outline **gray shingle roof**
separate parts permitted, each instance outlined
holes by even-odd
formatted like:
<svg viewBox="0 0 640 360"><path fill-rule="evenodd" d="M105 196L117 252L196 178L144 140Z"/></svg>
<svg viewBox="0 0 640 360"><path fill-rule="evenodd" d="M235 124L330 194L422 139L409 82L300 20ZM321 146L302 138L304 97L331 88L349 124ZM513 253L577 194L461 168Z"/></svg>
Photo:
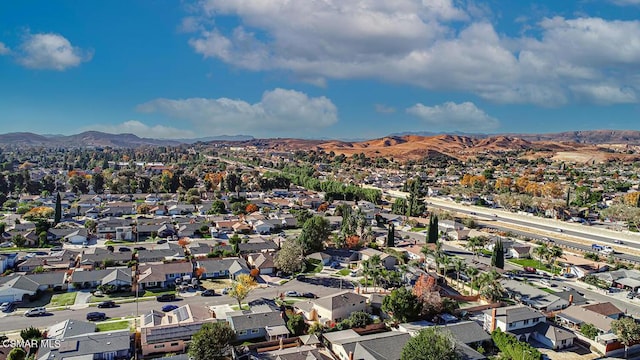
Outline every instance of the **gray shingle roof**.
<svg viewBox="0 0 640 360"><path fill-rule="evenodd" d="M61 343L59 348L49 349L51 348L41 347L38 352L38 360L57 360L67 358L76 358L80 359L84 356L87 357L93 354L100 354L112 352L130 351L130 334L129 330L119 330L121 331L103 332L86 334L65 338Z"/></svg>
<svg viewBox="0 0 640 360"><path fill-rule="evenodd" d="M263 328L267 326L271 326L286 325L280 313L281 312L275 312L252 313L232 316L228 319L231 326L235 331Z"/></svg>

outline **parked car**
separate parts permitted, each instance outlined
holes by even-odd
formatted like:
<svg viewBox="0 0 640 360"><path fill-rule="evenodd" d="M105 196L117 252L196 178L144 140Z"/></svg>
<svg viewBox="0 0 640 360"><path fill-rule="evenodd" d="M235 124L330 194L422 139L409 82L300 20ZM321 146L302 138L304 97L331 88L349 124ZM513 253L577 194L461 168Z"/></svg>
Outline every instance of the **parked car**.
<svg viewBox="0 0 640 360"><path fill-rule="evenodd" d="M179 306L173 304L163 305L162 310L163 312L167 312L172 311L179 308Z"/></svg>
<svg viewBox="0 0 640 360"><path fill-rule="evenodd" d="M104 294L102 291L98 290L97 290L93 292L93 295L97 297L101 297L105 295Z"/></svg>
<svg viewBox="0 0 640 360"><path fill-rule="evenodd" d="M542 285L547 286L552 286L549 280L545 279L541 279L540 282Z"/></svg>
<svg viewBox="0 0 640 360"><path fill-rule="evenodd" d="M629 291L626 297L629 299L632 299L636 297L636 293L635 293L631 291Z"/></svg>
<svg viewBox="0 0 640 360"><path fill-rule="evenodd" d="M115 248L114 250L114 246L110 245L108 245L107 248L108 251L113 252L114 252Z"/></svg>
<svg viewBox="0 0 640 360"><path fill-rule="evenodd" d="M138 246L140 247L134 247L134 250L141 251L146 250L146 248L144 247Z"/></svg>
<svg viewBox="0 0 640 360"><path fill-rule="evenodd" d="M161 239L163 240L159 240L155 243L159 244L162 244L167 243L167 240Z"/></svg>
<svg viewBox="0 0 640 360"><path fill-rule="evenodd" d="M107 319L106 314L102 312L88 312L86 316L87 321L102 321Z"/></svg>
<svg viewBox="0 0 640 360"><path fill-rule="evenodd" d="M302 294L302 297L315 299L316 298L318 297L314 294L310 292L307 292Z"/></svg>
<svg viewBox="0 0 640 360"><path fill-rule="evenodd" d="M335 261L331 263L330 266L333 269L339 269L340 267L340 263Z"/></svg>
<svg viewBox="0 0 640 360"><path fill-rule="evenodd" d="M287 291L286 293L285 291L285 296L290 297L299 297L302 295L296 291Z"/></svg>
<svg viewBox="0 0 640 360"><path fill-rule="evenodd" d="M0 311L5 312L10 312L14 309L15 305L13 302L5 302L1 304L0 305Z"/></svg>
<svg viewBox="0 0 640 360"><path fill-rule="evenodd" d="M116 307L116 303L113 301L102 301L104 302L100 302L97 306L99 308L111 308Z"/></svg>
<svg viewBox="0 0 640 360"><path fill-rule="evenodd" d="M157 301L162 302L164 302L175 301L176 297L175 294L164 294L156 297Z"/></svg>
<svg viewBox="0 0 640 360"><path fill-rule="evenodd" d="M211 289L208 289L201 292L201 296L215 296L215 290Z"/></svg>
<svg viewBox="0 0 640 360"><path fill-rule="evenodd" d="M557 228L556 231L559 232L563 232L563 229Z"/></svg>
<svg viewBox="0 0 640 360"><path fill-rule="evenodd" d="M562 276L566 278L572 278L576 276L572 273L564 273Z"/></svg>
<svg viewBox="0 0 640 360"><path fill-rule="evenodd" d="M127 247L120 247L118 250L121 252L131 252L131 249Z"/></svg>
<svg viewBox="0 0 640 360"><path fill-rule="evenodd" d="M229 293L230 289L231 288L225 288L222 290L222 294L227 295Z"/></svg>
<svg viewBox="0 0 640 360"><path fill-rule="evenodd" d="M30 309L25 312L25 316L30 317L37 316L41 316L46 314L47 313L46 308L42 307L36 307L31 309Z"/></svg>
<svg viewBox="0 0 640 360"><path fill-rule="evenodd" d="M563 286L562 289L564 291L570 291L574 289L568 286Z"/></svg>

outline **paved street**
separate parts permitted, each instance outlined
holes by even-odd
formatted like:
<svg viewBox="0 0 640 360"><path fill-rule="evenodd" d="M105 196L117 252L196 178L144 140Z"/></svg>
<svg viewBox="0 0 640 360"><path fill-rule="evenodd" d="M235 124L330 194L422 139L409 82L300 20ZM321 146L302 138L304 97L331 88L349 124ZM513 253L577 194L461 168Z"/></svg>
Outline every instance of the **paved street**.
<svg viewBox="0 0 640 360"><path fill-rule="evenodd" d="M125 303L116 308L106 309L99 309L95 307L88 307L80 309L73 309L52 311L50 315L39 317L27 317L17 314L0 314L0 332L10 332L23 329L33 325L41 328L45 328L57 323L68 319L77 320L86 320L86 313L94 311L105 312L109 318L124 317L130 317L147 312L154 309L159 310L167 303L161 303L153 300L136 303ZM262 297L272 299L280 294L290 290L301 292L311 292L320 297L335 293L340 291L340 280L335 278L327 278L326 282L331 282L332 287L314 284L310 281L305 282L294 279L281 286L264 288L256 288L245 301L250 301ZM209 297L203 297L197 294L188 294L180 300L170 303L178 305L185 304L207 306L226 304L236 304L236 300L225 295ZM344 279L341 286L346 289L348 285L348 280ZM312 281L314 282L324 281L321 279Z"/></svg>

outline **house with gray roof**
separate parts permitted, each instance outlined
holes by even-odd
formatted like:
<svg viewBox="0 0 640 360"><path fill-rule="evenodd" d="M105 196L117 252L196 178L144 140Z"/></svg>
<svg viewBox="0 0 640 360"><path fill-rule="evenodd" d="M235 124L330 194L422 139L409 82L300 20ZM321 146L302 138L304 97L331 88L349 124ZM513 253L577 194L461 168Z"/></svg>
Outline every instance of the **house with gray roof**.
<svg viewBox="0 0 640 360"><path fill-rule="evenodd" d="M247 265L245 260L242 258L223 258L221 259L208 259L198 260L196 263L196 268L202 269L201 279L224 278L234 278L241 274L249 274L250 270Z"/></svg>
<svg viewBox="0 0 640 360"><path fill-rule="evenodd" d="M548 293L538 288L516 280L504 280L502 283L507 295L525 305L527 305L541 311L554 311L563 309L569 306L569 301L552 294Z"/></svg>
<svg viewBox="0 0 640 360"><path fill-rule="evenodd" d="M330 295L313 300L296 302L294 305L294 310L301 313L309 321L318 321L324 324L333 323L337 323L344 319L348 318L352 312L361 311L368 311L367 297L355 293L348 290L342 292Z"/></svg>
<svg viewBox="0 0 640 360"><path fill-rule="evenodd" d="M285 338L289 336L289 331L287 328L281 312L277 311L256 312L236 312L227 314L227 320L236 334L236 340L243 341L256 339L277 340L281 338Z"/></svg>
<svg viewBox="0 0 640 360"><path fill-rule="evenodd" d="M175 287L176 283L176 279L182 279L186 276L193 277L193 266L191 262L172 262L174 263L150 264L144 264L140 265L139 270L138 282L142 287L143 289L156 288L164 288Z"/></svg>
<svg viewBox="0 0 640 360"><path fill-rule="evenodd" d="M168 243L156 245L152 248L147 249L138 251L137 256L139 263L144 263L157 262L170 261L183 260L186 258L184 249L179 245L175 243L166 242Z"/></svg>
<svg viewBox="0 0 640 360"><path fill-rule="evenodd" d="M100 268L107 264L112 267L125 266L131 261L133 256L131 252L113 252L103 248L93 247L95 248L86 249L80 256L80 267L90 270L96 268Z"/></svg>
<svg viewBox="0 0 640 360"><path fill-rule="evenodd" d="M399 360L404 345L411 339L411 334L395 331L383 332L365 335L361 335L351 329L327 333L322 335L329 349L340 359L394 360Z"/></svg>
<svg viewBox="0 0 640 360"><path fill-rule="evenodd" d="M89 270L75 269L72 274L69 281L73 286L75 288L94 288L103 285L109 285L114 286L117 288L130 288L132 284L132 272L130 268L123 267L119 268L113 268L98 270Z"/></svg>
<svg viewBox="0 0 640 360"><path fill-rule="evenodd" d="M55 347L41 346L38 350L36 357L39 360L64 360L97 359L116 359L129 358L131 355L131 337L129 329L105 332L96 332L88 333L67 337L61 340L59 347Z"/></svg>
<svg viewBox="0 0 640 360"><path fill-rule="evenodd" d="M90 322L77 320L66 320L59 323L53 325L48 328L47 333L47 338L61 340L66 338L80 335L95 332L96 328L95 324Z"/></svg>
<svg viewBox="0 0 640 360"><path fill-rule="evenodd" d="M0 279L1 283L0 284L0 302L20 302L30 297L35 295L39 288L40 284L24 276L17 275Z"/></svg>

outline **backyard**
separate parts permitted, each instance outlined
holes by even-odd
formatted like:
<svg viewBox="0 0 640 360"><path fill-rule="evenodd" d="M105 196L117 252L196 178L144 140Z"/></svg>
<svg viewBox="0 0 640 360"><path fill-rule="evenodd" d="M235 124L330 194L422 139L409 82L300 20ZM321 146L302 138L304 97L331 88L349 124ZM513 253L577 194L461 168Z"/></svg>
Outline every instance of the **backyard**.
<svg viewBox="0 0 640 360"><path fill-rule="evenodd" d="M508 262L519 265L523 267L529 267L545 271L552 272L555 274L559 274L561 270L559 267L555 266L552 268L547 264L543 263L538 260L530 259L512 259Z"/></svg>

